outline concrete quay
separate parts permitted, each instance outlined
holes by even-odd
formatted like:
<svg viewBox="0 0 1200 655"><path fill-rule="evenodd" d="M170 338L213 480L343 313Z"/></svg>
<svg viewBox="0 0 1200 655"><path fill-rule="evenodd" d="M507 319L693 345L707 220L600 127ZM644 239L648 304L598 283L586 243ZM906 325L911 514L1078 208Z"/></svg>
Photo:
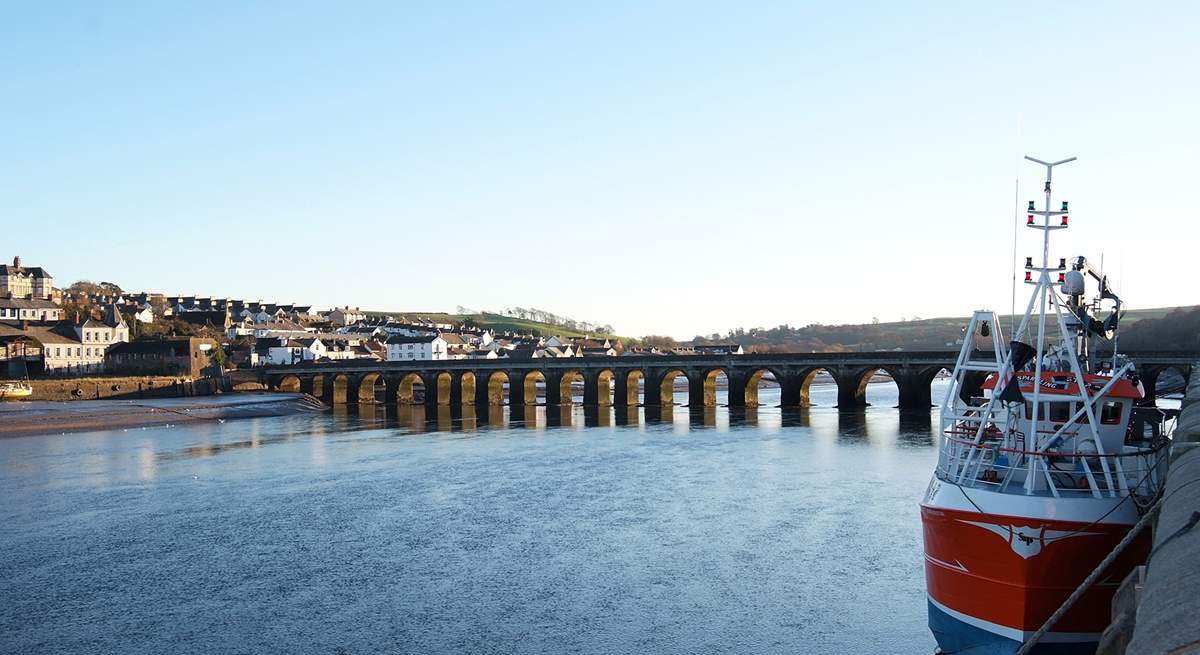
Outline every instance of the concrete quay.
<svg viewBox="0 0 1200 655"><path fill-rule="evenodd" d="M1170 467L1155 529L1153 550L1147 565L1136 570L1123 582L1113 601L1113 620L1097 652L1102 655L1200 655L1200 524L1200 449L1200 376L1195 376L1188 388L1173 439Z"/></svg>

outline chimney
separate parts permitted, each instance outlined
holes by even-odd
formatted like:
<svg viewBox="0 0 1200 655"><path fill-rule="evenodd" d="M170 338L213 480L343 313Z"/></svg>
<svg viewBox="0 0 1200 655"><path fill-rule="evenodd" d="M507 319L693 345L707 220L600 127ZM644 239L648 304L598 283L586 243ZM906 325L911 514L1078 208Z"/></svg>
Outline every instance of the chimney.
<svg viewBox="0 0 1200 655"><path fill-rule="evenodd" d="M14 268L19 269L17 270L21 269L21 261L19 256L15 256L13 260L13 264Z"/></svg>

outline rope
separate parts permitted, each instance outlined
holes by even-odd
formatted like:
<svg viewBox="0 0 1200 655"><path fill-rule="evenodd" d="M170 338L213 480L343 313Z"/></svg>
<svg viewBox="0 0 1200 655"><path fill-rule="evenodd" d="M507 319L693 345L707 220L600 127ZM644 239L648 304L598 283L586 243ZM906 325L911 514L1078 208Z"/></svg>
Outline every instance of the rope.
<svg viewBox="0 0 1200 655"><path fill-rule="evenodd" d="M1062 604L1029 639L1025 641L1015 655L1028 655L1045 634L1062 618L1088 589L1096 582L1105 570L1123 551L1144 528L1150 523L1161 507L1163 499L1159 498L1148 510L1106 557L1085 579Z"/></svg>

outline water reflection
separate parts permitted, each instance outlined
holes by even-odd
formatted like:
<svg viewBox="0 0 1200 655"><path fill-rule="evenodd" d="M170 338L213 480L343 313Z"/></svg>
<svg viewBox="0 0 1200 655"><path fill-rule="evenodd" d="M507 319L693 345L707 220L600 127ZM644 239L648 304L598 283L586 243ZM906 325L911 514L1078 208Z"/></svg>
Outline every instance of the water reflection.
<svg viewBox="0 0 1200 655"><path fill-rule="evenodd" d="M0 621L12 652L126 652L140 655L170 651L386 652L402 642L410 652L475 653L484 634L492 651L513 653L714 652L724 643L754 644L753 652L783 655L802 642L814 652L930 652L920 565L920 529L912 514L937 456L932 444L933 412L900 412L886 403L850 412L837 411L831 389L811 408L727 408L656 407L350 405L324 413L162 429L0 441L0 548L5 589ZM46 610L47 590L79 601L70 622ZM272 617L268 643L263 636L262 616ZM216 599L181 607L186 598ZM128 625L143 626L132 643Z"/></svg>

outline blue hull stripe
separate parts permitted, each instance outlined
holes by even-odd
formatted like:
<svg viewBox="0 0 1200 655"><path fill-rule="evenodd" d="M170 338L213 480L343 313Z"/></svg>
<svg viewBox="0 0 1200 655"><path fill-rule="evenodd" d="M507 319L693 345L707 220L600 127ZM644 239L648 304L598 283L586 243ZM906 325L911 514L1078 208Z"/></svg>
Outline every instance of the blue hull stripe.
<svg viewBox="0 0 1200 655"><path fill-rule="evenodd" d="M951 616L937 607L932 602L927 602L930 628L942 652L948 655L1012 655L1021 647L1019 642L971 625ZM1094 655L1097 643L1093 642L1083 643L1042 643L1032 652L1038 655Z"/></svg>

